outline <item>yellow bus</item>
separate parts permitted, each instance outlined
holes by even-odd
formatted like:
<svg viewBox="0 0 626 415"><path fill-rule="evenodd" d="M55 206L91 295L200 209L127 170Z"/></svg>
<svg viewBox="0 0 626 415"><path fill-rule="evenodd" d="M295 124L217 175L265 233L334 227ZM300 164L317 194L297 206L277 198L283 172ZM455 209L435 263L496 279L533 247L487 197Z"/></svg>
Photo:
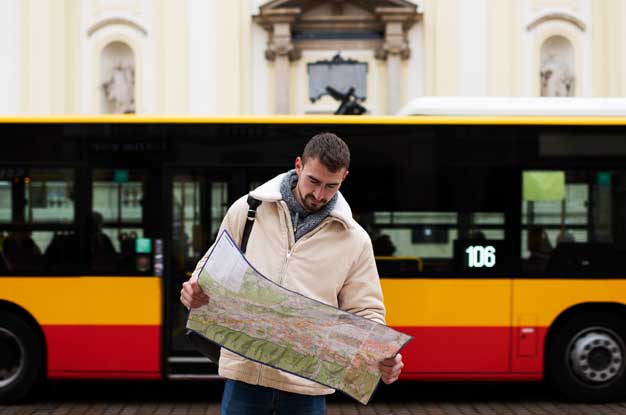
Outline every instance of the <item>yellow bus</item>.
<svg viewBox="0 0 626 415"><path fill-rule="evenodd" d="M402 380L550 380L563 395L595 401L626 396L626 268L621 261L626 249L626 116L433 116L384 117L312 116L203 118L131 116L73 117L8 117L0 119L0 395L3 403L21 398L43 379L217 379L216 368L191 348L184 336L186 311L179 302L179 289L212 241L229 204L272 176L290 168L309 137L321 131L334 131L349 144L352 154L351 173L341 189L352 207L354 216L371 236L385 298L388 324L415 337L403 352L405 364Z"/></svg>

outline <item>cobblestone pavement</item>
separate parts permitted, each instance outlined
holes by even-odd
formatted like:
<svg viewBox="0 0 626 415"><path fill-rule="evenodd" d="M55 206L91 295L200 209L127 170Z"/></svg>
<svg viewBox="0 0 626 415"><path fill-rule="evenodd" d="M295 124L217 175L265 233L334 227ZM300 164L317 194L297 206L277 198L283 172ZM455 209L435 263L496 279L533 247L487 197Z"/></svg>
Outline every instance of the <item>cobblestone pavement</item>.
<svg viewBox="0 0 626 415"><path fill-rule="evenodd" d="M613 415L626 414L626 402L599 404L566 403L559 401L541 384L489 383L478 384L448 383L412 383L404 382L390 386L381 386L368 406L363 406L343 395L333 395L328 400L328 415L356 414L482 415ZM0 406L0 415L204 415L219 414L220 401L223 385L220 381L206 382L83 382L68 381L49 384L35 397L16 405Z"/></svg>

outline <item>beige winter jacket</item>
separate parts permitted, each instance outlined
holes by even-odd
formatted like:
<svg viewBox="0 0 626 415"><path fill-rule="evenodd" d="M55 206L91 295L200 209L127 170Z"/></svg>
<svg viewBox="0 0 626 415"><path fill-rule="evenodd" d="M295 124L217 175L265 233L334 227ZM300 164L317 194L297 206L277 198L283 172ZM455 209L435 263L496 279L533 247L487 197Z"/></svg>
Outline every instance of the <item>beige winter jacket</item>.
<svg viewBox="0 0 626 415"><path fill-rule="evenodd" d="M363 228L353 219L350 207L339 192L336 205L328 217L317 227L296 242L288 209L281 196L280 185L285 174L281 174L249 193L263 202L258 208L256 218L248 243L246 256L260 273L286 288L341 309L384 324L385 313L381 290L370 238ZM248 360L223 348L219 364L219 374L223 377L291 392L310 395L323 395L333 393L333 389L271 367ZM247 195L235 202L227 212L220 231L225 228L236 241L240 242L248 210ZM196 278L206 256L200 261L193 274Z"/></svg>

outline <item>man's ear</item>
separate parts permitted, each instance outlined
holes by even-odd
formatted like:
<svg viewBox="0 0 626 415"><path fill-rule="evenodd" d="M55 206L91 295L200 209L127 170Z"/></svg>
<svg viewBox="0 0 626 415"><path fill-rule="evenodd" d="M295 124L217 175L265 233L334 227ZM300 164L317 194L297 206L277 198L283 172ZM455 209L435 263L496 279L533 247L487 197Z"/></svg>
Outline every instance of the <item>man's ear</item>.
<svg viewBox="0 0 626 415"><path fill-rule="evenodd" d="M343 176L342 181L345 180L349 173L349 172L350 171L346 170Z"/></svg>
<svg viewBox="0 0 626 415"><path fill-rule="evenodd" d="M295 162L295 167L296 173L299 177L303 167L303 162L301 157L299 156L297 156Z"/></svg>

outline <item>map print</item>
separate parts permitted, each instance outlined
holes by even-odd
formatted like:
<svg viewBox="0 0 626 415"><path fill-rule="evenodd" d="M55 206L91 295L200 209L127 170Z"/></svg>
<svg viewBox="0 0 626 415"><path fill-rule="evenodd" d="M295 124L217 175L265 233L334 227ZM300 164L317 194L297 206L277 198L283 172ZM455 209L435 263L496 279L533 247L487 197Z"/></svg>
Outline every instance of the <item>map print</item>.
<svg viewBox="0 0 626 415"><path fill-rule="evenodd" d="M223 231L199 274L199 285L210 297L209 304L191 310L187 324L188 328L229 350L250 359L286 371L342 391L364 404L368 403L380 380L379 362L386 358L395 356L412 337L368 319L348 313L286 289L271 281L259 273L249 264L228 233Z"/></svg>

